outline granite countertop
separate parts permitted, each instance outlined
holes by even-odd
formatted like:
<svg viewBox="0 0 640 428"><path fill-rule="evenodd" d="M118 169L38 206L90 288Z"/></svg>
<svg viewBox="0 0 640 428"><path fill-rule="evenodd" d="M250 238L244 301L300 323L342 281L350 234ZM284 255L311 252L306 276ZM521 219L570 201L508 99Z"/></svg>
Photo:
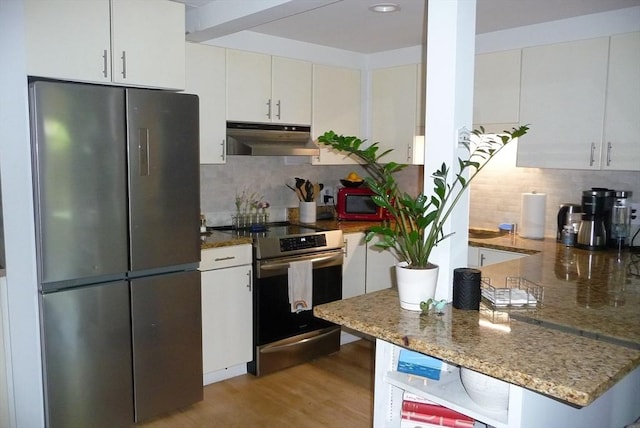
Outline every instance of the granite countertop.
<svg viewBox="0 0 640 428"><path fill-rule="evenodd" d="M206 233L201 234L201 250L229 246L247 244L251 244L253 240L249 237L239 237L231 233L227 233L213 230Z"/></svg>
<svg viewBox="0 0 640 428"><path fill-rule="evenodd" d="M616 252L591 252L558 245L553 239L533 240L508 235L489 239L470 239L470 245L502 250L527 253L526 257L482 268L483 277L489 278L494 286L500 287L508 276L523 277L544 287L543 303L538 309L516 310L494 310L483 304L480 312L458 310L448 304L444 315L422 316L418 313L400 309L396 289L389 289L315 307L316 316L398 345L440 358L454 364L467 367L540 393L580 406L587 405L640 365L640 278L638 274L640 255L624 254L624 259L618 262Z"/></svg>

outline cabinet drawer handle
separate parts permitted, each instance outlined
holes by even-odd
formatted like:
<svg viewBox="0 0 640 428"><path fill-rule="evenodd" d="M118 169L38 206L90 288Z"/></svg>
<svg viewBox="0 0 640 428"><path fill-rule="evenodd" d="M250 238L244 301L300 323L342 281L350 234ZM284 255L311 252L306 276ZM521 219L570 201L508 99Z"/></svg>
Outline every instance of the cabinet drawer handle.
<svg viewBox="0 0 640 428"><path fill-rule="evenodd" d="M122 57L121 55L122 63L122 72L121 72L123 79L126 79L126 51L122 51Z"/></svg>
<svg viewBox="0 0 640 428"><path fill-rule="evenodd" d="M610 166L611 160L612 143L608 141L607 146L607 153L606 166Z"/></svg>
<svg viewBox="0 0 640 428"><path fill-rule="evenodd" d="M228 256L224 257L216 258L213 260L217 262L221 261L232 260L236 258L235 256Z"/></svg>
<svg viewBox="0 0 640 428"><path fill-rule="evenodd" d="M107 49L103 50L103 75L105 78L108 77L107 66L108 66L107 57Z"/></svg>
<svg viewBox="0 0 640 428"><path fill-rule="evenodd" d="M593 166L595 161L595 156L594 158L596 145L593 141L591 144L590 155L590 161L589 166Z"/></svg>

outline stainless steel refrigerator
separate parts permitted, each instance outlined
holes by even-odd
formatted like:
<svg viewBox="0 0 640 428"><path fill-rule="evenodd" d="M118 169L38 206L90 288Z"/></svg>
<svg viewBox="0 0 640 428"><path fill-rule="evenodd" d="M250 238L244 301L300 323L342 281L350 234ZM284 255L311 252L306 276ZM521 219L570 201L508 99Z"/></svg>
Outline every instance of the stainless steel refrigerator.
<svg viewBox="0 0 640 428"><path fill-rule="evenodd" d="M200 258L199 205L198 101L196 96L160 91L57 82L40 81L29 84L36 234L47 427L122 427L202 400L202 367L200 278L197 266Z"/></svg>

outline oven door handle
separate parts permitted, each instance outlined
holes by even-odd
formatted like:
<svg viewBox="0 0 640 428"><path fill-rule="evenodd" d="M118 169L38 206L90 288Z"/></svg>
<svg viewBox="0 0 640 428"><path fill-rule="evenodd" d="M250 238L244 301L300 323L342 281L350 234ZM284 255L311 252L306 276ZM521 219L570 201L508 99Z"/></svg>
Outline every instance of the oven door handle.
<svg viewBox="0 0 640 428"><path fill-rule="evenodd" d="M314 263L324 262L334 260L338 260L342 261L344 257L342 251L337 253L328 255L314 257L309 259L302 258L300 259L296 259L294 261L301 260L309 260ZM260 269L264 271L287 269L290 267L290 262L294 260L284 260L280 262L266 265L261 265Z"/></svg>
<svg viewBox="0 0 640 428"><path fill-rule="evenodd" d="M272 353L281 351L287 348L299 346L304 343L310 344L314 342L319 341L329 335L333 334L337 327L329 327L316 331L312 336L306 337L301 340L297 340L293 341L285 339L282 343L275 342L272 344L264 346L260 351L262 353Z"/></svg>

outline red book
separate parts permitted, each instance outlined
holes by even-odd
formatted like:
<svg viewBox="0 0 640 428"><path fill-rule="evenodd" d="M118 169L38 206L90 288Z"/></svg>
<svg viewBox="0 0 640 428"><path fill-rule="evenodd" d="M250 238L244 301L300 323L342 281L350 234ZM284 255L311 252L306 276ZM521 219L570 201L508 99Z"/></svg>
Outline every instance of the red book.
<svg viewBox="0 0 640 428"><path fill-rule="evenodd" d="M441 416L443 417L473 422L474 419L456 411L440 405L406 400L403 400L402 409L404 411L412 412L435 416Z"/></svg>
<svg viewBox="0 0 640 428"><path fill-rule="evenodd" d="M464 420L454 418L450 418L442 416L431 415L402 410L401 417L406 420L424 422L445 427L456 428L474 428L474 420L470 420L465 416Z"/></svg>

